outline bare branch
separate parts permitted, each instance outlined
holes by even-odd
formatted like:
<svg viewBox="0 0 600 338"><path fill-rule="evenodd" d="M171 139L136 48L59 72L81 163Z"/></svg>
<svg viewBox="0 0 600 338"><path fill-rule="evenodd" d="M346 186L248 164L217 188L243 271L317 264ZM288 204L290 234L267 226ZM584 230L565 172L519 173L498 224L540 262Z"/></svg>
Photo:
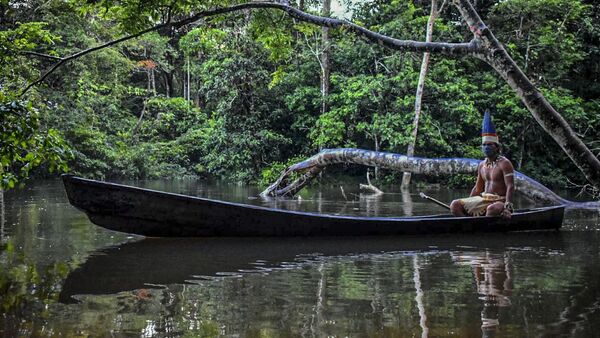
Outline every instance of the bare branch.
<svg viewBox="0 0 600 338"><path fill-rule="evenodd" d="M376 195L380 195L384 194L382 191L373 185L372 184L370 180L370 171L367 171L366 178L367 176L367 185L363 184L359 184L359 189L362 190L367 190L371 192Z"/></svg>
<svg viewBox="0 0 600 338"><path fill-rule="evenodd" d="M347 202L348 200L348 199L344 191L343 186L340 186L340 188L342 195Z"/></svg>
<svg viewBox="0 0 600 338"><path fill-rule="evenodd" d="M287 5L270 2L251 2L238 5L201 12L189 18L185 19L173 24L174 27L179 27L193 22L202 18L246 9L270 8L284 11L293 18L306 22L321 26L325 26L333 28L343 28L376 43L393 49L406 51L423 52L429 51L449 55L458 55L473 54L479 51L479 47L475 42L467 43L452 43L436 42L430 43L407 40L401 40L392 38L372 31L345 20L318 16L307 13Z"/></svg>
<svg viewBox="0 0 600 338"><path fill-rule="evenodd" d="M62 58L57 56L50 55L42 53L40 53L32 51L22 51L18 54L37 56L38 57L50 59L55 60L62 60Z"/></svg>
<svg viewBox="0 0 600 338"><path fill-rule="evenodd" d="M436 10L437 14L438 15L442 13L444 9L446 4L447 4L447 0L444 0L438 9Z"/></svg>
<svg viewBox="0 0 600 338"><path fill-rule="evenodd" d="M309 42L308 37L304 34L303 33L306 44L306 45L309 50L316 58L319 64L321 70L323 69L323 65L320 56L321 51L318 45L318 41L315 37L315 48L313 49Z"/></svg>
<svg viewBox="0 0 600 338"><path fill-rule="evenodd" d="M76 53L66 57L62 58L56 63L38 79L27 86L19 95L22 96L30 89L34 86L39 84L43 82L46 78L58 68L67 62L85 55L111 46L134 38L150 32L155 31L168 26L168 22L163 24L157 25L137 33L133 34L114 40L108 42L104 44L87 49Z"/></svg>

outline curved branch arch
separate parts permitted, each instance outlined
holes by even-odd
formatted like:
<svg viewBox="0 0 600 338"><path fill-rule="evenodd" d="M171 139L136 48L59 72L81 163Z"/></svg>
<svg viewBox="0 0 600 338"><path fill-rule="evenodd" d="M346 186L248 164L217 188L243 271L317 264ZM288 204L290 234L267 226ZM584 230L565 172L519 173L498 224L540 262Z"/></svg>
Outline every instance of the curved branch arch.
<svg viewBox="0 0 600 338"><path fill-rule="evenodd" d="M462 174L476 174L480 160L465 158L439 158L435 159L415 157L410 157L400 154L351 148L339 148L335 149L325 149L313 156L286 169L277 180L262 192L260 196L292 196L303 188L327 166L342 163L348 163L389 169L431 176ZM600 209L600 202L576 202L564 199L540 183L520 172L515 172L515 186L518 191L534 201L550 204L562 204L570 208L593 209ZM290 183L286 182L293 173L304 173L301 177Z"/></svg>

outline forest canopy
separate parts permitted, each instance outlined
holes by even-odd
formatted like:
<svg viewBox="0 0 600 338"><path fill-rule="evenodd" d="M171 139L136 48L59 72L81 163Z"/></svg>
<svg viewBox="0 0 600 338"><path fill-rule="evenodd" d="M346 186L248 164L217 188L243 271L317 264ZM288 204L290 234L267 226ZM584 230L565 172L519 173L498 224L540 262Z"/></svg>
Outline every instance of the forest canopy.
<svg viewBox="0 0 600 338"><path fill-rule="evenodd" d="M0 99L2 118L2 187L10 187L37 167L36 176L68 165L71 172L97 178L211 177L240 182L273 179L286 164L311 155L324 148L349 147L404 153L410 140L417 83L422 54L393 51L340 30L330 30L331 85L327 97L322 98L320 56L323 52L322 28L295 20L276 10L240 11L204 18L189 25L161 29L70 61L21 97L21 91L38 78L58 59L164 22L186 19L190 13L236 3L219 1L52 1L0 2ZM524 173L548 185L586 184L583 176L555 142L541 128L511 88L487 64L474 58L453 58L432 54L425 85L416 155L422 157L480 157L480 127L483 110L492 110L505 155ZM509 0L505 1L476 1L477 11L522 70L597 156L600 148L600 5L591 0ZM375 1L344 2L350 21L382 34L407 40L424 41L430 1ZM436 21L432 41L465 42L472 36L455 9L448 5ZM320 1L302 1L290 4L310 13L321 14ZM383 176L392 181L399 175L390 172ZM455 177L448 179L457 184L466 183ZM13 133L21 127L23 135Z"/></svg>

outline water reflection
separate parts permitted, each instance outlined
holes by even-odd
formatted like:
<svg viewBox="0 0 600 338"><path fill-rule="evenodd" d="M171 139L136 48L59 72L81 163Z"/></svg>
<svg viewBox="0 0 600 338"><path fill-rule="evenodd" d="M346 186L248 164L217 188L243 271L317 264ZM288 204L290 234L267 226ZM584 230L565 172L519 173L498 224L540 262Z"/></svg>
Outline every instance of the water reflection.
<svg viewBox="0 0 600 338"><path fill-rule="evenodd" d="M4 245L0 250L0 336L151 336L170 337L193 336L245 336L308 337L336 336L441 337L594 336L600 329L600 235L597 231L570 231L516 234L452 235L367 238L207 239L145 239L112 232L92 225L82 213L70 207L59 184L46 184L7 193ZM410 198L417 194L387 193L377 201L345 189L349 200L340 199L340 189L323 189L320 194L309 191L300 199L268 202L311 211L391 215L395 213L430 213L439 207ZM162 182L177 192L197 192L224 200L245 201L253 194L248 187L215 186L207 187L184 183ZM598 228L597 213L567 216L569 229ZM447 200L459 192L425 191L436 198Z"/></svg>
<svg viewBox="0 0 600 338"><path fill-rule="evenodd" d="M452 255L453 259L459 264L467 265L472 267L477 291L479 298L483 304L483 308L481 312L481 321L482 337L495 337L500 325L499 318L499 309L511 305L509 296L512 290L512 282L510 253L496 254L486 251L485 252L457 253Z"/></svg>
<svg viewBox="0 0 600 338"><path fill-rule="evenodd" d="M410 190L406 189L403 189L401 193L402 195L402 208L405 216L413 216L413 204L412 195L410 194Z"/></svg>
<svg viewBox="0 0 600 338"><path fill-rule="evenodd" d="M545 234L530 233L526 236L492 235L464 235L458 245L455 238L441 236L390 238L367 237L355 238L207 238L149 238L99 250L91 254L87 261L70 273L62 288L61 300L68 301L73 294L108 294L140 288L149 285L163 286L168 284L189 282L198 277L234 275L291 268L299 268L319 262L328 257L338 257L362 255L367 258L372 253L381 252L384 258L393 255L400 257L418 255L421 250L434 250L430 254L450 253L454 261L461 264L468 263L480 270L484 267L489 270L491 265L483 257L491 258L476 250L485 241L486 247L503 247L509 243L527 242L529 250L538 243L543 245L543 250L560 250L563 245L561 233ZM484 278L477 288L482 292L487 290L494 291L493 285L488 287L489 281ZM465 253L452 251L466 246L472 248ZM421 263L410 263L420 269ZM373 259L378 259L377 254L373 254ZM488 273L481 276L486 277L492 276Z"/></svg>
<svg viewBox="0 0 600 338"><path fill-rule="evenodd" d="M209 186L200 185L193 181L139 181L122 183L163 191L167 191L208 198L296 211L305 211L340 215L363 216L377 216L382 217L399 216L426 215L447 213L447 210L432 203L418 197L418 191L401 190L397 187L382 187L387 192L382 195L371 194L360 191L358 184L352 185L325 187L311 187L303 189L298 195L292 198L259 198L260 188L249 186L217 185ZM423 188L424 192L441 200L449 202L456 197L467 194L469 192L460 190L453 191L430 188ZM516 206L527 208L533 206L530 202L517 196Z"/></svg>
<svg viewBox="0 0 600 338"><path fill-rule="evenodd" d="M380 215L380 208L382 204L383 195L379 194L360 194L359 205L360 210L362 210L365 216L376 216Z"/></svg>
<svg viewBox="0 0 600 338"><path fill-rule="evenodd" d="M210 316L231 325L228 311L236 312L237 319L247 323L249 332L235 325L224 333L247 335L260 324L276 325L272 328L278 337L283 332L320 337L351 332L357 335L386 333L396 335L438 336L440 328L458 330L463 335L472 335L477 328L488 338L498 331L500 309L511 305L509 298L512 288L511 253L545 255L566 250L563 235L559 233L550 234L465 236L457 242L455 238L443 237L376 238L264 239L148 239L99 250L65 279L59 301L72 304L76 298L84 304L95 301L90 295L119 295L136 302L172 302L176 296L181 306L201 306L200 294L216 291L210 298L210 303L229 304L252 311L253 315L230 308L205 304L214 311ZM440 305L445 311L458 304L465 306L460 313L466 323L457 323L450 317L439 315ZM436 296L441 292L449 304L436 304ZM481 314L471 311L483 305ZM265 297L274 297L273 302L265 301ZM461 266L472 272L466 275ZM181 288L187 291L175 296ZM475 287L469 289L474 277ZM429 320L427 312L434 312ZM511 245L516 247L504 252Z"/></svg>
<svg viewBox="0 0 600 338"><path fill-rule="evenodd" d="M427 318L425 310L424 300L424 292L422 288L421 281L421 271L422 267L418 255L413 255L413 280L415 285L415 289L416 293L415 300L417 302L417 306L419 314L419 323L422 332L420 337L425 338L429 336L429 329L427 326Z"/></svg>

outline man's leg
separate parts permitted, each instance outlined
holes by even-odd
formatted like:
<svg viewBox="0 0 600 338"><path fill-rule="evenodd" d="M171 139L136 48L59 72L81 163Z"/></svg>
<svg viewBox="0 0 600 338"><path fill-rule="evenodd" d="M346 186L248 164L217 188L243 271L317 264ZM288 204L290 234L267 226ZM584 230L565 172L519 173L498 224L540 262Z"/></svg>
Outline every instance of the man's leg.
<svg viewBox="0 0 600 338"><path fill-rule="evenodd" d="M495 202L488 206L486 210L486 216L499 216L502 212L504 209L504 202Z"/></svg>
<svg viewBox="0 0 600 338"><path fill-rule="evenodd" d="M453 200L450 205L450 207L451 213L455 216L463 217L468 215L465 210L463 204L459 201L461 200Z"/></svg>

